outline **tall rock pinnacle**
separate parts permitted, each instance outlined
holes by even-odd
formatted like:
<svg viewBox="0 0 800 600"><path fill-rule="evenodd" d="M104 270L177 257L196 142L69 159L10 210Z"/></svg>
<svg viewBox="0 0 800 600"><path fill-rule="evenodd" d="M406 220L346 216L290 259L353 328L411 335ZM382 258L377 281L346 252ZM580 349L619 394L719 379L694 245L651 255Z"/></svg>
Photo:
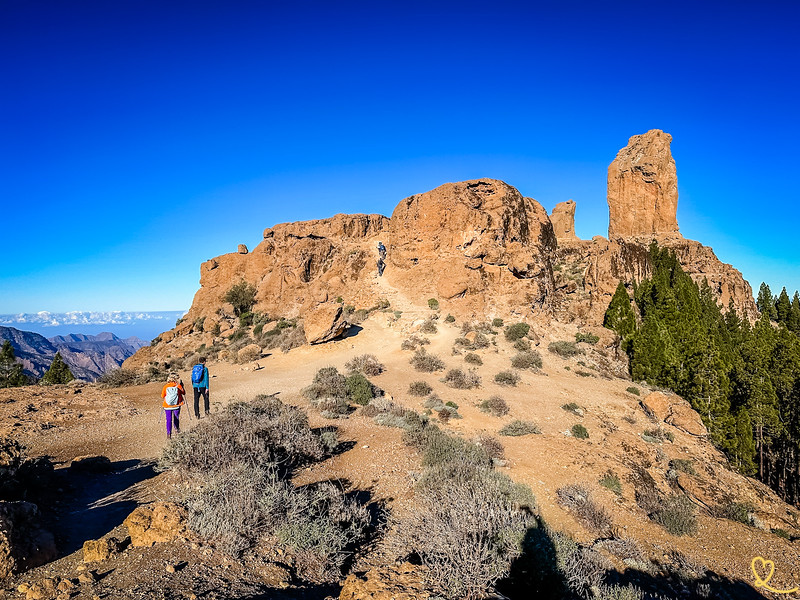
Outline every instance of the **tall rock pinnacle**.
<svg viewBox="0 0 800 600"><path fill-rule="evenodd" d="M550 217L554 232L558 241L570 241L578 239L575 233L574 224L574 220L576 204L574 200L570 200L560 203L555 206Z"/></svg>
<svg viewBox="0 0 800 600"><path fill-rule="evenodd" d="M620 150L608 169L607 197L609 208L609 238L614 239L641 236L660 236L679 233L676 215L678 198L676 166L670 150L672 136L660 130L654 129L644 134L631 137L626 147Z"/></svg>

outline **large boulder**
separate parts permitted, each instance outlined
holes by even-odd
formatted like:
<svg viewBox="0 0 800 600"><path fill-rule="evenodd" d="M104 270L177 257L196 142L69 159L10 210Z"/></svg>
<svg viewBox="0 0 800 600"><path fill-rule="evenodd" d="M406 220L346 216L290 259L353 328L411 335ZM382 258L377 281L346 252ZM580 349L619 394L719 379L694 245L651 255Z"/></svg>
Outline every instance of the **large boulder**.
<svg viewBox="0 0 800 600"><path fill-rule="evenodd" d="M708 432L699 415L686 400L677 395L661 392L652 392L641 401L642 407L649 415L657 420L671 425L685 432L695 436L706 436Z"/></svg>
<svg viewBox="0 0 800 600"><path fill-rule="evenodd" d="M141 546L148 547L161 542L168 542L187 534L187 515L183 508L172 502L156 502L151 505L137 507L122 523L127 527L131 540L131 545L137 547Z"/></svg>
<svg viewBox="0 0 800 600"><path fill-rule="evenodd" d="M677 212L678 194L676 166L670 150L672 136L660 130L655 129L643 134L631 137L626 147L620 150L608 169L609 239L643 236L678 234Z"/></svg>
<svg viewBox="0 0 800 600"><path fill-rule="evenodd" d="M334 302L328 302L320 305L311 311L305 316L304 323L304 327L307 343L312 344L324 343L336 338L346 331L348 324L344 318L342 305Z"/></svg>
<svg viewBox="0 0 800 600"><path fill-rule="evenodd" d="M12 574L38 566L55 559L57 552L53 535L39 526L39 511L37 505L27 502L10 502L0 501L0 580L5 579Z"/></svg>

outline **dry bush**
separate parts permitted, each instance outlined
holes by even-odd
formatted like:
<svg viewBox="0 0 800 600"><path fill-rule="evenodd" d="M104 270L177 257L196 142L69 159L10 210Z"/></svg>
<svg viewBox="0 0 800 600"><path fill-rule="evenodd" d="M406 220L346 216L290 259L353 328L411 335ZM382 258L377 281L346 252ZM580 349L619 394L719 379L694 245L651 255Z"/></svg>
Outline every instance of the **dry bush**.
<svg viewBox="0 0 800 600"><path fill-rule="evenodd" d="M583 349L577 347L576 342L561 340L553 342L548 345L548 350L552 353L556 354L562 357L567 358L584 353Z"/></svg>
<svg viewBox="0 0 800 600"><path fill-rule="evenodd" d="M584 526L594 533L606 537L613 537L615 529L610 515L592 500L590 491L585 486L577 484L571 484L557 489L557 499L559 504L574 514Z"/></svg>
<svg viewBox="0 0 800 600"><path fill-rule="evenodd" d="M501 385L516 386L520 379L519 375L511 371L502 371L497 373L494 378L495 382Z"/></svg>
<svg viewBox="0 0 800 600"><path fill-rule="evenodd" d="M506 425L498 431L499 435L515 437L532 434L541 434L540 428L533 422L518 420L514 420Z"/></svg>
<svg viewBox="0 0 800 600"><path fill-rule="evenodd" d="M467 353L464 357L464 361L467 363L477 365L482 365L483 362L480 356L474 353Z"/></svg>
<svg viewBox="0 0 800 600"><path fill-rule="evenodd" d="M421 348L415 352L410 362L410 363L417 371L426 372L432 372L444 369L446 364L437 356L432 354L428 354L424 348Z"/></svg>
<svg viewBox="0 0 800 600"><path fill-rule="evenodd" d="M540 354L536 351L532 351L522 352L514 356L511 360L512 367L519 369L540 369L542 366L542 359Z"/></svg>
<svg viewBox="0 0 800 600"><path fill-rule="evenodd" d="M441 409L445 405L439 396L435 393L431 393L425 400L423 403L423 407L437 411Z"/></svg>
<svg viewBox="0 0 800 600"><path fill-rule="evenodd" d="M140 384L140 373L132 369L121 368L108 371L98 378L97 383L109 387L116 387L136 385Z"/></svg>
<svg viewBox="0 0 800 600"><path fill-rule="evenodd" d="M473 389L480 386L481 382L481 378L472 369L465 373L462 369L450 369L444 377L444 382L450 387L458 389Z"/></svg>
<svg viewBox="0 0 800 600"><path fill-rule="evenodd" d="M253 344L245 347L238 351L237 360L240 364L252 362L260 358L261 358L261 348L257 344Z"/></svg>
<svg viewBox="0 0 800 600"><path fill-rule="evenodd" d="M674 470L678 472L681 472L692 475L697 475L697 472L694 467L692 459L672 459L669 463L669 468Z"/></svg>
<svg viewBox="0 0 800 600"><path fill-rule="evenodd" d="M313 402L322 398L346 398L348 394L346 378L337 371L336 367L325 367L317 371L311 385L301 390L302 395L309 400Z"/></svg>
<svg viewBox="0 0 800 600"><path fill-rule="evenodd" d="M428 319L423 322L420 328L420 332L427 334L436 334L438 331L437 325L433 319Z"/></svg>
<svg viewBox="0 0 800 600"><path fill-rule="evenodd" d="M530 351L532 347L530 341L526 339L518 339L513 343L513 348L520 352L526 352Z"/></svg>
<svg viewBox="0 0 800 600"><path fill-rule="evenodd" d="M481 402L479 406L480 410L491 414L498 417L503 416L509 413L508 405L502 397L495 395Z"/></svg>
<svg viewBox="0 0 800 600"><path fill-rule="evenodd" d="M474 438L473 443L484 450L491 459L504 459L504 445L496 438L487 434L480 434Z"/></svg>
<svg viewBox="0 0 800 600"><path fill-rule="evenodd" d="M695 510L695 506L689 498L681 493L664 498L662 504L651 516L653 520L661 525L670 533L677 536L686 535L693 535L697 529L697 524Z"/></svg>
<svg viewBox="0 0 800 600"><path fill-rule="evenodd" d="M402 342L401 347L402 350L416 350L422 346L430 344L430 340L428 338L421 336L413 335L408 338Z"/></svg>
<svg viewBox="0 0 800 600"><path fill-rule="evenodd" d="M421 381L413 381L409 386L408 393L411 395L420 397L425 396L431 393L433 389L427 382Z"/></svg>
<svg viewBox="0 0 800 600"><path fill-rule="evenodd" d="M384 365L372 354L365 354L354 357L345 364L345 368L350 372L360 372L368 376L375 376L381 374L385 369Z"/></svg>
<svg viewBox="0 0 800 600"><path fill-rule="evenodd" d="M446 423L453 419L461 419L462 417L458 412L457 408L447 405L443 405L437 409L439 419L442 423Z"/></svg>
<svg viewBox="0 0 800 600"><path fill-rule="evenodd" d="M643 431L642 438L649 443L661 443L665 441L674 442L674 435L675 434L659 427Z"/></svg>

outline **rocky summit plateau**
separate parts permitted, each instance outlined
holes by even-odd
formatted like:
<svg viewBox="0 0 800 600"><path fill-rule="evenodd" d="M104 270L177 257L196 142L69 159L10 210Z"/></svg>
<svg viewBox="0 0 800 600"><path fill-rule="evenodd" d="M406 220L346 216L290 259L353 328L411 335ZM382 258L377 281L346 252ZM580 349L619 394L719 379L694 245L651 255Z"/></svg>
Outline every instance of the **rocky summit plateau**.
<svg viewBox="0 0 800 600"><path fill-rule="evenodd" d="M639 330L665 363L691 342L708 314L731 346L751 348L752 336L797 341L795 333L762 315L741 272L717 259L712 249L681 236L677 222L677 177L669 134L656 130L632 137L608 167L609 231L584 241L575 232L576 201L560 202L551 213L504 181L486 178L446 184L401 200L390 215L360 214L269 226L255 249L244 246L200 264L200 286L185 317L96 383L0 388L0 598L50 599L501 600L684 600L765 598L762 582L785 592L800 584L800 516L788 476L776 481L770 451L756 468L760 404L751 413L719 403L735 374L767 398L771 388L747 369L770 354L754 352L739 362L705 339L686 359L695 369L683 396L634 372ZM210 411L195 416L190 392L177 429L167 439L161 393L168 378L178 377L189 389L192 369L203 357L209 370ZM682 327L675 343L635 289L660 300L657 276L672 280L701 309L691 327ZM386 246L385 271L378 276L379 242ZM788 398L798 389L785 377Z"/></svg>

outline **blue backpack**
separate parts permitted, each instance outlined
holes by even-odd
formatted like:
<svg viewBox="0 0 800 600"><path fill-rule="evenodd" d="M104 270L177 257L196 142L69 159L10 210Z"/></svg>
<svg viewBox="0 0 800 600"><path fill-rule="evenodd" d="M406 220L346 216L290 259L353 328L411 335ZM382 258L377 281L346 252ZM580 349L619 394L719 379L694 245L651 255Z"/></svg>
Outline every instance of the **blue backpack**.
<svg viewBox="0 0 800 600"><path fill-rule="evenodd" d="M193 384L198 384L203 381L204 377L205 366L202 364L196 364L192 370L191 379Z"/></svg>

